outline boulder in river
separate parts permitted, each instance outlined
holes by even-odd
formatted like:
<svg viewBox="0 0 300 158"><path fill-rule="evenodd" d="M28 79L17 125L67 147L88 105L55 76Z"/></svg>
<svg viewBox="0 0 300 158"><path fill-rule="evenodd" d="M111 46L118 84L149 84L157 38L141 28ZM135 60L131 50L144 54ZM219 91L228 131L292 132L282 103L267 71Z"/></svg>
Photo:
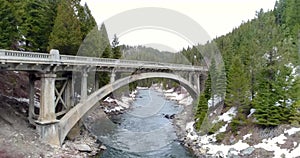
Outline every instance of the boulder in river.
<svg viewBox="0 0 300 158"><path fill-rule="evenodd" d="M164 117L168 119L174 119L175 118L175 114L169 115L170 114L165 114Z"/></svg>
<svg viewBox="0 0 300 158"><path fill-rule="evenodd" d="M76 150L77 150L81 152L91 152L92 151L91 147L86 144L75 144L74 146Z"/></svg>

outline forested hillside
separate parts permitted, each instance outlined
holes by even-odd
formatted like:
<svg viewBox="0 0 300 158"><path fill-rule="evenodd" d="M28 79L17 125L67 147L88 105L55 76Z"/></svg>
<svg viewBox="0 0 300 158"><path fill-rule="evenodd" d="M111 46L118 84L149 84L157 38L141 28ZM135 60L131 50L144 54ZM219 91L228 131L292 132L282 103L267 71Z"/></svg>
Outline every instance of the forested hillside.
<svg viewBox="0 0 300 158"><path fill-rule="evenodd" d="M95 20L86 3L83 7L80 3L80 0L66 0L62 1L58 0L10 0L12 1L4 0L0 0L1 5L0 14L1 19L0 26L0 49L7 49L40 52L49 52L50 49L54 48L60 50L60 54L65 54L76 55L79 48L82 42L93 29L99 31ZM106 30L102 32L101 37L106 39L100 39L109 43L107 37Z"/></svg>
<svg viewBox="0 0 300 158"><path fill-rule="evenodd" d="M210 74L207 81L205 93L201 95L196 114L196 126L198 130L205 119L207 106L208 100L220 97L224 99L224 108L237 107L239 111L231 124L230 129L234 132L244 125L254 124L264 127L274 127L281 124L285 124L300 125L300 80L299 76L300 48L300 1L296 0L281 0L275 4L274 10L265 12L262 10L256 12L256 18L243 23L228 34L217 38L205 45L199 45L197 55L206 52L201 52L205 47L207 51L213 52L216 51L211 45L216 44L223 57L225 67L216 67L216 60L212 57L210 62ZM226 79L226 98L224 95L224 86L218 86L219 79ZM183 50L184 53L190 60L195 52ZM254 119L247 119L252 110Z"/></svg>

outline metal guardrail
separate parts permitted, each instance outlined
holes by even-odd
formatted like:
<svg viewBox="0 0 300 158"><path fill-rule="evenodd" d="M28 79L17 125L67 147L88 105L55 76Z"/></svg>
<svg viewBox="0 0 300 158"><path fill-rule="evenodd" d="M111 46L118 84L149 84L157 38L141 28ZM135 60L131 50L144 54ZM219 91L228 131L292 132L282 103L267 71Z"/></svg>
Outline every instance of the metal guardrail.
<svg viewBox="0 0 300 158"><path fill-rule="evenodd" d="M120 66L132 67L136 68L138 67L153 68L166 68L176 70L202 71L207 71L206 67L180 64L164 63L147 61L127 60L122 59L100 58L80 56L60 55L56 53L42 53L30 52L18 51L6 50L0 49L0 61L15 63L31 63L33 64L37 62L41 63L45 62L45 64L60 64L60 65L64 64L69 65L69 64L74 65L82 65L105 66L113 66L117 67Z"/></svg>

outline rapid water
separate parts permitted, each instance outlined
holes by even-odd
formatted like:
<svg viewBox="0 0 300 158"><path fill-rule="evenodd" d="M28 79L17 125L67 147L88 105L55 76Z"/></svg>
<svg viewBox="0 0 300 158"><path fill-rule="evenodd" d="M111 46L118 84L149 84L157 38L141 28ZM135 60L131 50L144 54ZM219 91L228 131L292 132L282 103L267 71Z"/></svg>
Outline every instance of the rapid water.
<svg viewBox="0 0 300 158"><path fill-rule="evenodd" d="M104 143L107 148L101 156L101 158L189 158L193 157L191 153L182 146L178 141L172 121L164 116L180 113L182 106L178 106L176 102L166 100L162 95L162 93L148 89L138 91L137 99L133 103L130 109L125 113L117 116L113 118L113 123L111 120L107 119L97 121L93 126L93 133L97 135L99 140Z"/></svg>

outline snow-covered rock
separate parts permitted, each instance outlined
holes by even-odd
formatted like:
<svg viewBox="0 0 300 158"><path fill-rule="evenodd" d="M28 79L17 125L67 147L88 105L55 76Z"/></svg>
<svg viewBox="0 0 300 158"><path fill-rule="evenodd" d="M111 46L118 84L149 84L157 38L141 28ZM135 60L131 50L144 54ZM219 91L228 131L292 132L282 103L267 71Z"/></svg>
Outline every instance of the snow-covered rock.
<svg viewBox="0 0 300 158"><path fill-rule="evenodd" d="M284 131L284 133L287 133L288 135L292 135L300 131L300 128L292 127L294 128L289 129Z"/></svg>
<svg viewBox="0 0 300 158"><path fill-rule="evenodd" d="M208 106L209 108L212 107L216 106L218 104L222 101L222 98L217 95L214 95L214 98L210 98L208 101Z"/></svg>
<svg viewBox="0 0 300 158"><path fill-rule="evenodd" d="M251 137L252 135L252 133L248 134L247 134L243 136L243 140L247 140L246 139Z"/></svg>
<svg viewBox="0 0 300 158"><path fill-rule="evenodd" d="M228 111L220 116L218 116L218 119L213 121L213 123L216 123L220 121L229 122L231 122L232 118L236 115L237 111L237 108L235 107L231 107Z"/></svg>

